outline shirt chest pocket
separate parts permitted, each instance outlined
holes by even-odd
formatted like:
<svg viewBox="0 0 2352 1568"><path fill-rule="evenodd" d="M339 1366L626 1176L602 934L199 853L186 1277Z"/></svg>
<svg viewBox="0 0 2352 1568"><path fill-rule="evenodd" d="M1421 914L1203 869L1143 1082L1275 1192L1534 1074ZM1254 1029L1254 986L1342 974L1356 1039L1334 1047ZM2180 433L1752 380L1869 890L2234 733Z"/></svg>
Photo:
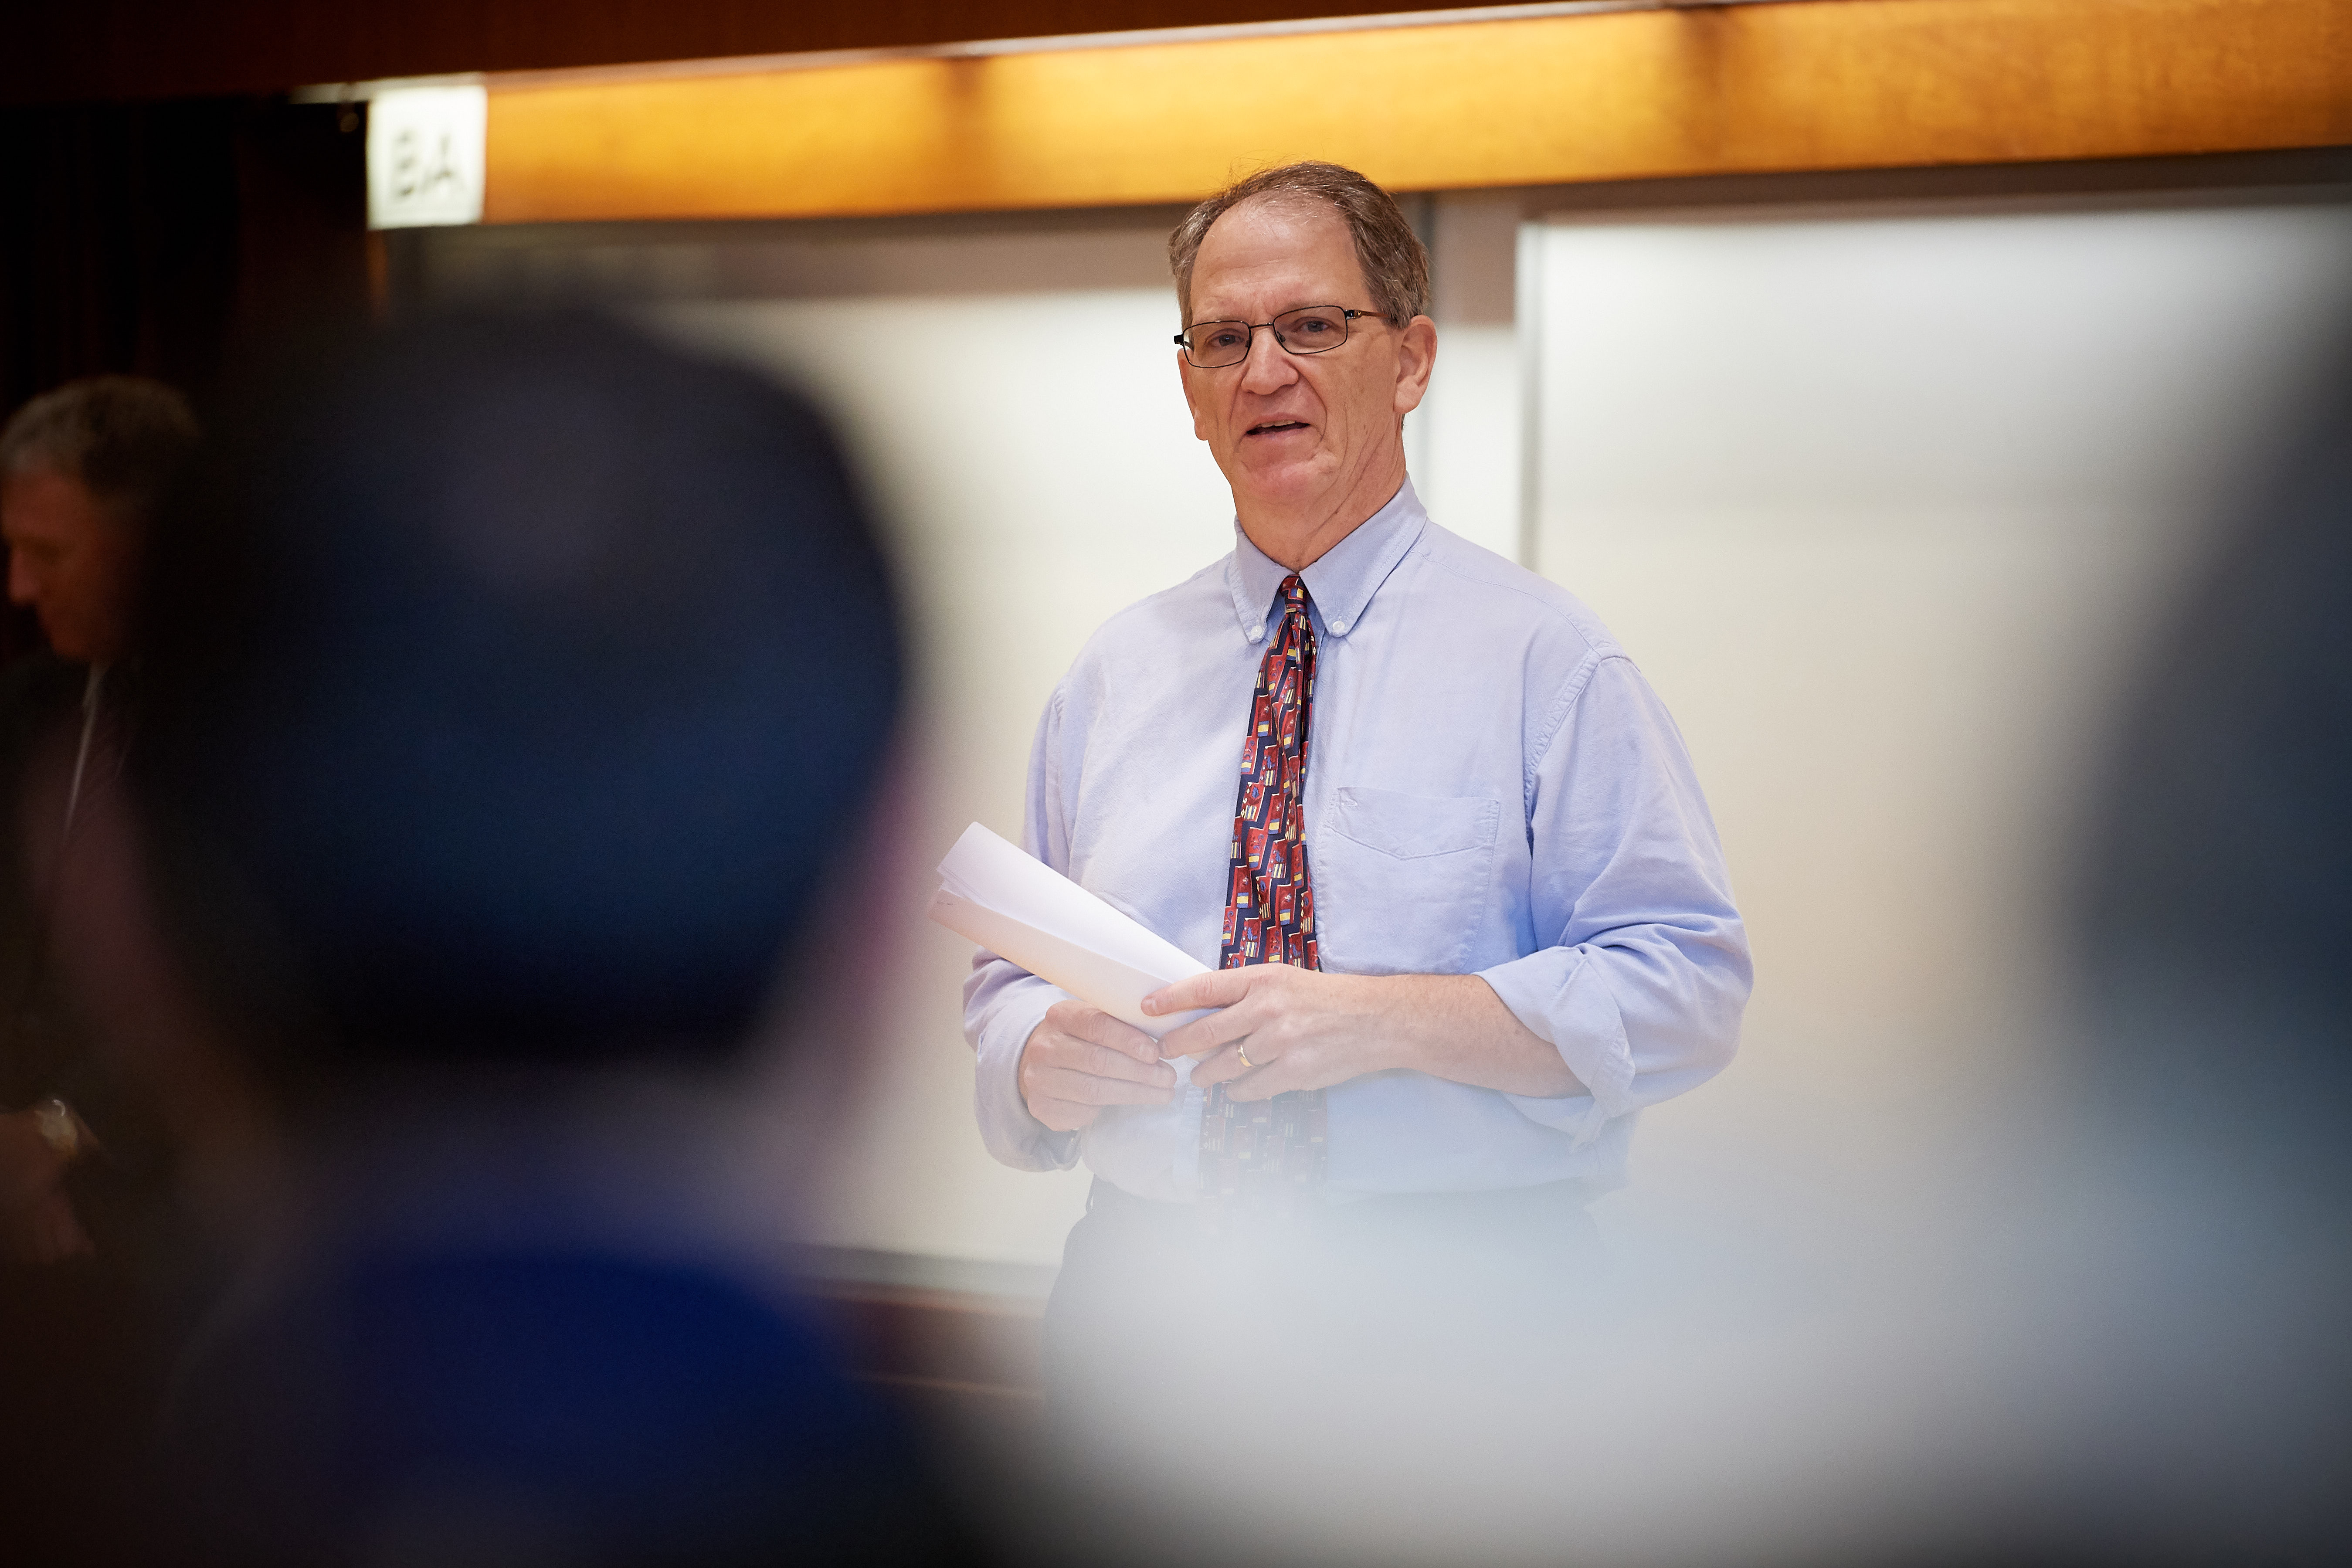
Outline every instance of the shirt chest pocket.
<svg viewBox="0 0 2352 1568"><path fill-rule="evenodd" d="M1488 898L1502 803L1489 797L1433 797L1361 786L1339 786L1309 849L1318 940L1327 968L1361 973L1459 973L1480 913Z"/></svg>

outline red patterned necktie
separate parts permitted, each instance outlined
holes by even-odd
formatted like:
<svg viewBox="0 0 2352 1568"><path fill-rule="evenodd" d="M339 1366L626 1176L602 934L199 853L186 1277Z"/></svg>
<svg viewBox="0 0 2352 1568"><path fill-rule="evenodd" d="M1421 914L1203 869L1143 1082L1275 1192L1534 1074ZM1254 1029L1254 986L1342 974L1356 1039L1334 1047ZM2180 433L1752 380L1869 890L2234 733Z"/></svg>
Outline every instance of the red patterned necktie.
<svg viewBox="0 0 2352 1568"><path fill-rule="evenodd" d="M1222 942L1221 968L1280 962L1319 970L1314 900L1303 830L1303 801L1316 658L1307 589L1295 574L1280 585L1281 619L1259 670L1242 757ZM1294 1091L1253 1103L1232 1102L1221 1083L1208 1092L1201 1135L1201 1163L1206 1194L1253 1210L1284 1213L1322 1181L1326 1160L1324 1090Z"/></svg>

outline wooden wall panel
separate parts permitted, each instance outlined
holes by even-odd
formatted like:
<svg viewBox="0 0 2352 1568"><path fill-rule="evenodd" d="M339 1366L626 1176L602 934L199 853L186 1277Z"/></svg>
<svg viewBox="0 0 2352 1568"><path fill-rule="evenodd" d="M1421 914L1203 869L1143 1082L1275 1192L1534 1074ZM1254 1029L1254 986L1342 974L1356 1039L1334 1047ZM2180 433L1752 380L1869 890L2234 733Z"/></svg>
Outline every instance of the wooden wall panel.
<svg viewBox="0 0 2352 1568"><path fill-rule="evenodd" d="M59 102L280 91L301 86L436 73L540 69L797 52L908 47L974 40L1267 22L1317 15L1318 0L862 0L855 5L785 0L401 0L396 4L332 4L323 0L25 0L7 7L8 34L0 50L0 103ZM1478 0L1344 0L1349 14L1451 8Z"/></svg>
<svg viewBox="0 0 2352 1568"><path fill-rule="evenodd" d="M1811 3L1650 11L957 58L922 58L729 76L492 87L488 221L824 216L1094 205L1192 199L1262 163L1317 155L1352 164L1395 189L1441 189L1735 173L2117 157L2352 143L2352 8L2336 0L1814 0Z"/></svg>

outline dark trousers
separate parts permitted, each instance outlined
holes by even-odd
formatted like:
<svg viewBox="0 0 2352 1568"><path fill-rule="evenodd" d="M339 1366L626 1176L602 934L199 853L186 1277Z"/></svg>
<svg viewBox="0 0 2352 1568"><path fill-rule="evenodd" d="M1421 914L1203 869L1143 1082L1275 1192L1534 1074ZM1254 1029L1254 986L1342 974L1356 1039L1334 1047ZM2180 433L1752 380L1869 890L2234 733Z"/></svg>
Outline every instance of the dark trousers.
<svg viewBox="0 0 2352 1568"><path fill-rule="evenodd" d="M1360 1532L1367 1488L1391 1502L1445 1495L1443 1456L1491 1434L1490 1417L1543 1384L1571 1387L1591 1342L1579 1336L1604 1259L1581 1184L1499 1193L1399 1196L1317 1208L1295 1225L1209 1226L1203 1207L1143 1202L1098 1182L1069 1240L1044 1325L1049 1414L1068 1491L1055 1509L1048 1562L1318 1563L1378 1555Z"/></svg>

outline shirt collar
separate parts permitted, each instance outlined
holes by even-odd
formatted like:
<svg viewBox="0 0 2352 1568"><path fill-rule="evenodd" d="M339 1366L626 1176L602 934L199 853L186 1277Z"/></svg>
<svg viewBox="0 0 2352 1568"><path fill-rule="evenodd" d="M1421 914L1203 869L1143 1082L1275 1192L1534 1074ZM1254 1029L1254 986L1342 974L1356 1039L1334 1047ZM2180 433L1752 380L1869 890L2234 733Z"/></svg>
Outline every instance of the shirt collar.
<svg viewBox="0 0 2352 1568"><path fill-rule="evenodd" d="M1300 574L1327 634L1344 637L1358 623L1373 595L1422 536L1427 519L1409 478L1383 507ZM1235 522L1236 543L1228 574L1237 616L1245 637L1254 644L1264 640L1278 589L1292 572L1260 551Z"/></svg>

